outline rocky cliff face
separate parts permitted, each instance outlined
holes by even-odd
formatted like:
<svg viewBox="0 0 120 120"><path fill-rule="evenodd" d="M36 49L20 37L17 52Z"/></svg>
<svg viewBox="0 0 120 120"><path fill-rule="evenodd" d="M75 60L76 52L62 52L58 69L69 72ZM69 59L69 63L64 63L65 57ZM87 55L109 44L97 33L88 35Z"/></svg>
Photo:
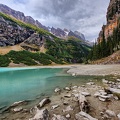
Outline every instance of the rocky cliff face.
<svg viewBox="0 0 120 120"><path fill-rule="evenodd" d="M102 29L99 34L98 41L99 42L103 41L102 40L103 30L104 32L104 34L106 39L113 34L113 30L118 26L118 20L120 16L120 0L110 0L110 2L109 6L107 10L107 15L106 16L107 20L107 24L105 25L103 25Z"/></svg>
<svg viewBox="0 0 120 120"><path fill-rule="evenodd" d="M44 36L35 32L34 30L28 28L22 27L17 24L14 22L7 20L5 20L1 15L0 18L0 47L11 46L13 46L17 44L20 44L20 46L27 50L34 51L40 51L40 48L44 45L45 37L46 37L48 36Z"/></svg>
<svg viewBox="0 0 120 120"><path fill-rule="evenodd" d="M48 30L48 28L40 23L38 20L34 20L31 16L25 16L24 13L17 11L16 11L5 5L1 4L0 5L0 12L3 12L4 13L12 16L19 20L23 21L23 22L32 24L37 26L38 27L42 28L46 30Z"/></svg>

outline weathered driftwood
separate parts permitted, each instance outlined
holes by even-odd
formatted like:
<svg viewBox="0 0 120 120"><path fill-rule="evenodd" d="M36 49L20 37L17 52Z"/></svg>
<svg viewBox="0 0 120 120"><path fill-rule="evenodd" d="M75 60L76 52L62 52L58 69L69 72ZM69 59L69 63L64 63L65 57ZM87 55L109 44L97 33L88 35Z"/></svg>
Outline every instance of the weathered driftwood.
<svg viewBox="0 0 120 120"><path fill-rule="evenodd" d="M88 102L85 97L84 95L80 94L79 93L78 99L80 107L80 110L86 112L90 111L89 110L89 106Z"/></svg>

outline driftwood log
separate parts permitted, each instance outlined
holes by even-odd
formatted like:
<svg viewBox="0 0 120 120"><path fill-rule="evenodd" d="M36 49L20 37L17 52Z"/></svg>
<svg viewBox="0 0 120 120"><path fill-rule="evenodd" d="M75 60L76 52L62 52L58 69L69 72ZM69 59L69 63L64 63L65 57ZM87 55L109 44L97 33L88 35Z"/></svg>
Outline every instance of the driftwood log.
<svg viewBox="0 0 120 120"><path fill-rule="evenodd" d="M89 105L87 100L86 99L84 95L80 94L79 93L78 99L80 107L80 111L82 111L88 113L89 109Z"/></svg>

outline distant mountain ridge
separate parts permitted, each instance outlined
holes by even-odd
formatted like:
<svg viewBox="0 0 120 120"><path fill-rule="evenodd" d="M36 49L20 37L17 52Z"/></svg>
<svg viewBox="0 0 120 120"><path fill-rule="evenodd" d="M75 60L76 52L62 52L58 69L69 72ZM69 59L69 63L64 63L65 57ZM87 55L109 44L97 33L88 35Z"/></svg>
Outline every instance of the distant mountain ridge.
<svg viewBox="0 0 120 120"><path fill-rule="evenodd" d="M14 10L7 6L3 4L0 4L0 12L2 12L11 16L15 17L17 19L22 21L26 23L32 24L40 28L44 28L43 29L48 31L54 35L61 38L65 39L69 37L69 36L73 36L81 40L85 41L85 37L84 34L81 33L77 31L74 32L70 30L64 29L62 30L61 28L57 28L51 27L53 28L47 27L41 24L38 20L34 20L31 16L25 16L24 13L23 13L19 11Z"/></svg>

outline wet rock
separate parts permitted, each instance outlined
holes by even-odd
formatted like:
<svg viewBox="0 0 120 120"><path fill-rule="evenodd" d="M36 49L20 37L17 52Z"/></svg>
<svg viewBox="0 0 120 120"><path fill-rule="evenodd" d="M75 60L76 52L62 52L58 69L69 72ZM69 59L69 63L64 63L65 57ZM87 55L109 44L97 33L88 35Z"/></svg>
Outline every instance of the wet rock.
<svg viewBox="0 0 120 120"><path fill-rule="evenodd" d="M53 104L52 109L55 109L59 107L59 105L54 105Z"/></svg>
<svg viewBox="0 0 120 120"><path fill-rule="evenodd" d="M54 118L53 116L52 120L68 120L63 116L59 115L55 115L54 113Z"/></svg>
<svg viewBox="0 0 120 120"><path fill-rule="evenodd" d="M71 117L69 113L68 115L67 113L66 118L70 118Z"/></svg>
<svg viewBox="0 0 120 120"><path fill-rule="evenodd" d="M63 113L64 112L72 111L74 109L70 106L67 106L66 109L63 109Z"/></svg>
<svg viewBox="0 0 120 120"><path fill-rule="evenodd" d="M71 89L69 87L65 87L65 90L70 91Z"/></svg>
<svg viewBox="0 0 120 120"><path fill-rule="evenodd" d="M19 108L15 108L14 107L13 112L19 112L23 110L23 108L21 107Z"/></svg>
<svg viewBox="0 0 120 120"><path fill-rule="evenodd" d="M40 107L40 108L47 104L51 102L52 101L48 98L44 98L39 104L38 107Z"/></svg>
<svg viewBox="0 0 120 120"><path fill-rule="evenodd" d="M115 112L110 110L106 110L106 112L105 112L108 116L113 117L117 116L116 115Z"/></svg>
<svg viewBox="0 0 120 120"><path fill-rule="evenodd" d="M86 97L87 96L91 96L91 94L87 92L82 92L80 93Z"/></svg>
<svg viewBox="0 0 120 120"><path fill-rule="evenodd" d="M120 113L117 115L118 119L119 120L120 120Z"/></svg>
<svg viewBox="0 0 120 120"><path fill-rule="evenodd" d="M49 113L47 109L39 110L38 108L34 117L29 119L30 120L49 120Z"/></svg>
<svg viewBox="0 0 120 120"><path fill-rule="evenodd" d="M95 118L94 118L88 114L82 111L78 113L75 115L76 120L99 120Z"/></svg>
<svg viewBox="0 0 120 120"><path fill-rule="evenodd" d="M17 101L19 102L15 102L9 107L15 107L20 105L27 104L29 102L27 101Z"/></svg>
<svg viewBox="0 0 120 120"><path fill-rule="evenodd" d="M56 88L54 91L56 92L54 93L60 93L61 91L61 89L60 88Z"/></svg>

